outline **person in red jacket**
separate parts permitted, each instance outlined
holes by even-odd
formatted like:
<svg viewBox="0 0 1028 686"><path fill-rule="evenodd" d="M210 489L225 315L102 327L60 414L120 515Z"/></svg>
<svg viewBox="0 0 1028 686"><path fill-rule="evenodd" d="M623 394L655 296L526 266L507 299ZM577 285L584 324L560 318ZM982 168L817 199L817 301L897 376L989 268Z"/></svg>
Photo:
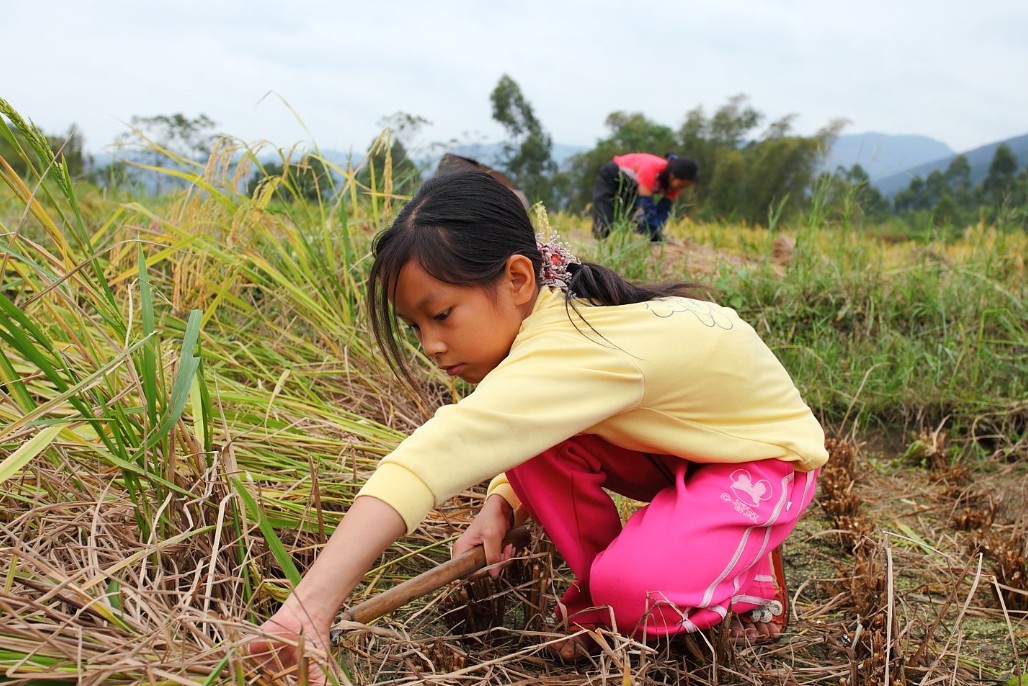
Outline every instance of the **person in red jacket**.
<svg viewBox="0 0 1028 686"><path fill-rule="evenodd" d="M694 160L669 153L664 158L648 153L629 153L617 156L600 168L595 182L593 196L593 235L598 238L606 238L617 220L635 220L637 230L656 242L664 240L663 227L669 216L672 203L683 189L695 183L699 167Z"/></svg>

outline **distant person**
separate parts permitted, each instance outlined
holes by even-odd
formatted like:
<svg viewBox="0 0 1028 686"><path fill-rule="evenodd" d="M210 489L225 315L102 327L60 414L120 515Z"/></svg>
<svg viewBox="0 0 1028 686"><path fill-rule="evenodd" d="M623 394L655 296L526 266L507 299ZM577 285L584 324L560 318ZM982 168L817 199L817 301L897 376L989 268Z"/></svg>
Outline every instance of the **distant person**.
<svg viewBox="0 0 1028 686"><path fill-rule="evenodd" d="M699 167L694 160L671 153L663 157L647 153L631 153L617 156L600 168L596 178L593 194L593 235L601 239L608 236L616 220L635 220L637 230L655 242L664 240L663 227L669 216L672 203L683 189L695 184ZM662 196L656 201L654 195ZM637 209L641 216L636 218Z"/></svg>
<svg viewBox="0 0 1028 686"><path fill-rule="evenodd" d="M387 230L376 236L367 289L371 326L388 362L401 377L410 379L406 328L441 372L477 386L457 404L443 406L384 459L362 488L311 568L249 647L249 654L275 673L296 666L302 652L293 647L302 635L307 654L329 650L329 632L338 610L389 544L415 530L433 507L494 476L479 513L452 546L455 557L481 544L491 566L511 559L513 550L501 542L514 524L532 517L563 557L576 579L553 605L552 629L575 633L548 645L554 658L575 661L600 649L579 629L603 627L649 639L712 627L734 612L731 634L740 643L773 641L780 636L789 613L779 548L811 501L819 468L827 461L824 432L779 360L734 310L694 296L707 293L693 284L634 285L607 267L579 260L560 242L536 236L526 210L510 191L485 172L469 171L437 176L425 182ZM623 525L612 492L645 502ZM326 683L313 666L308 684Z"/></svg>

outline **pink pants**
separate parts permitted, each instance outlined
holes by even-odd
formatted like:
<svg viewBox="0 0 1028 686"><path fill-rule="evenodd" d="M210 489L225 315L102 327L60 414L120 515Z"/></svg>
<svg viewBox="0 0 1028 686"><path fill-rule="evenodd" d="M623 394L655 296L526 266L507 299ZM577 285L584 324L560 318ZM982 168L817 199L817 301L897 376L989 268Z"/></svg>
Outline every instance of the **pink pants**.
<svg viewBox="0 0 1028 686"><path fill-rule="evenodd" d="M694 631L720 623L730 609L739 613L764 604L776 595L769 553L786 538L813 497L817 472L795 472L792 463L771 459L735 464L696 463L672 456L644 453L618 448L592 435L580 435L568 440L507 472L508 480L530 514L550 538L576 578L561 599L571 621L606 626L642 637ZM623 526L614 502L605 489L648 503L636 511Z"/></svg>

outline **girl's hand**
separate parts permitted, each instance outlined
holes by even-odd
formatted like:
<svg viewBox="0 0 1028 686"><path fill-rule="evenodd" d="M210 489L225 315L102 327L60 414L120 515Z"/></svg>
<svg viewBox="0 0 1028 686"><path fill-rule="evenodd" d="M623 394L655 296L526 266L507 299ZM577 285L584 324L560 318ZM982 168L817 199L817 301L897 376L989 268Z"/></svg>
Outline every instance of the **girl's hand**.
<svg viewBox="0 0 1028 686"><path fill-rule="evenodd" d="M462 535L454 542L450 556L455 557L479 545L484 546L487 564L491 566L487 572L496 579L502 571L503 563L513 558L515 553L513 545L502 546L503 539L511 528L513 523L513 510L501 496L491 495L486 500L482 508Z"/></svg>
<svg viewBox="0 0 1028 686"><path fill-rule="evenodd" d="M327 685L327 678L321 664L331 662L330 652L329 627L316 626L303 609L287 601L277 613L260 627L261 634L265 635L250 642L245 648L249 658L259 666L269 680L279 683L284 676L294 683L321 686Z"/></svg>
<svg viewBox="0 0 1028 686"><path fill-rule="evenodd" d="M246 654L268 675L279 674L298 684L326 685L326 669L335 674L335 665L329 653L329 632L337 611L367 571L387 547L405 532L405 524L400 514L386 503L374 497L356 498L311 567L275 615L260 627L264 636L255 639L246 646Z"/></svg>

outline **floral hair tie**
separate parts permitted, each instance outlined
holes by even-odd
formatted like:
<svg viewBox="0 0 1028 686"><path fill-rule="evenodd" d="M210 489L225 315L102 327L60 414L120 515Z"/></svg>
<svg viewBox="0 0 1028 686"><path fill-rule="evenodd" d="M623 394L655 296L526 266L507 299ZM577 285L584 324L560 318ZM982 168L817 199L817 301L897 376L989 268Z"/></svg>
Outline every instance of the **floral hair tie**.
<svg viewBox="0 0 1028 686"><path fill-rule="evenodd" d="M572 277L568 270L569 264L581 265L581 260L570 252L566 245L554 234L549 240L543 241L537 235L537 245L542 257L542 262L539 276L542 284L548 286L552 286L567 290Z"/></svg>

